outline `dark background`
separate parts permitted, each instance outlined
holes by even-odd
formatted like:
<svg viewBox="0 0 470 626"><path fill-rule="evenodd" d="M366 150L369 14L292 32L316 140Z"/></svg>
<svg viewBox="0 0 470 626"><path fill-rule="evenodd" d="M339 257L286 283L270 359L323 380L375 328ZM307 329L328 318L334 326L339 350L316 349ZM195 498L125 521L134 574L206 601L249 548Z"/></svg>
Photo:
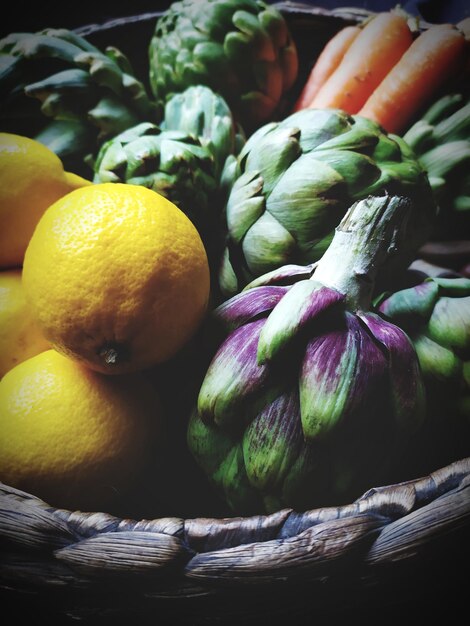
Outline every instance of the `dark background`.
<svg viewBox="0 0 470 626"><path fill-rule="evenodd" d="M33 32L46 27L61 28L74 28L91 23L102 23L114 18L164 10L170 5L170 0L143 0L104 2L97 0L78 0L71 2L64 0L46 0L39 2L31 2L31 0L15 0L9 7L8 13L4 12L0 25L0 37L12 32ZM328 8L355 6L373 11L387 10L399 4L413 15L421 15L427 22L455 22L470 15L469 0L415 0L402 2L382 0L301 0L306 4Z"/></svg>

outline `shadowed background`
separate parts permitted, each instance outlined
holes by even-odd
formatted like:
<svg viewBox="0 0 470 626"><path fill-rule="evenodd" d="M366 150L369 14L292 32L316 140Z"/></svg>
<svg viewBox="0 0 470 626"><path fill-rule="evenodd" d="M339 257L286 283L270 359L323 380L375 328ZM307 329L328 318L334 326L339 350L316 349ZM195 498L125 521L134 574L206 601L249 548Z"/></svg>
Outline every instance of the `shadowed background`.
<svg viewBox="0 0 470 626"><path fill-rule="evenodd" d="M0 36L17 31L35 31L47 27L75 28L93 22L101 23L113 18L163 10L172 3L168 0L143 0L107 2L88 0L72 3L56 0L43 1L39 3L32 3L26 0L16 0L9 9L9 13L3 15L0 25ZM470 6L468 0L413 0L401 3L391 0L301 0L307 4L329 8L353 6L373 11L387 10L399 4L413 15L420 15L428 22L455 22L470 15Z"/></svg>

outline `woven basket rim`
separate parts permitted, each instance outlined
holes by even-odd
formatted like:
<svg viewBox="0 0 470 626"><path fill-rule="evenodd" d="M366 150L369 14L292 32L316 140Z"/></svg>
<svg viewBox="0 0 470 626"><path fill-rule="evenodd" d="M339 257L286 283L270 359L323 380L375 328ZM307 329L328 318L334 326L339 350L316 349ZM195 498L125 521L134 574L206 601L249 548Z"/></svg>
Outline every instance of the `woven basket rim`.
<svg viewBox="0 0 470 626"><path fill-rule="evenodd" d="M280 11L287 19L304 18L311 20L315 19L333 21L339 24L350 22L361 22L376 14L377 10L351 6L344 6L328 8L304 2L298 2L291 0L280 0L269 5ZM81 36L88 36L126 26L130 24L137 24L156 20L162 16L165 10L156 10L142 13L108 19L103 22L87 23L73 30ZM416 30L425 30L432 25L421 17L414 17L410 15L410 26Z"/></svg>
<svg viewBox="0 0 470 626"><path fill-rule="evenodd" d="M118 574L144 576L170 571L182 585L192 583L205 589L222 585L236 588L302 578L316 579L338 563L353 559L357 566L372 572L395 562L419 558L422 547L470 524L470 457L459 460L420 478L370 489L352 503L343 506L318 508L299 513L290 508L268 515L220 518L189 518L165 517L139 520L125 519L99 512L83 512L54 508L36 496L0 483L0 537L18 548L32 550L46 563L55 562L66 566L69 576L81 580L104 578Z"/></svg>

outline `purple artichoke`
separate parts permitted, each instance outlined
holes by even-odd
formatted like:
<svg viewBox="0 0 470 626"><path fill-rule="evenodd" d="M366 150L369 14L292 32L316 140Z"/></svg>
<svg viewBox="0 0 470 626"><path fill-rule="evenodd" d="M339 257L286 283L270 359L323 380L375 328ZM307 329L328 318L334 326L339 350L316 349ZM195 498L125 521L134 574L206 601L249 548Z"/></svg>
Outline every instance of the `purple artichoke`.
<svg viewBox="0 0 470 626"><path fill-rule="evenodd" d="M400 244L400 230L409 213L411 201L398 196L379 196L361 200L352 206L337 229L332 243L318 264L309 266L284 266L258 279L216 309L213 314L214 326L223 337L207 370L188 429L188 445L194 457L236 513L245 514L288 507L302 508L346 500L384 477L410 437L422 425L424 393L418 360L412 344L405 332L370 310L375 278L379 267Z"/></svg>

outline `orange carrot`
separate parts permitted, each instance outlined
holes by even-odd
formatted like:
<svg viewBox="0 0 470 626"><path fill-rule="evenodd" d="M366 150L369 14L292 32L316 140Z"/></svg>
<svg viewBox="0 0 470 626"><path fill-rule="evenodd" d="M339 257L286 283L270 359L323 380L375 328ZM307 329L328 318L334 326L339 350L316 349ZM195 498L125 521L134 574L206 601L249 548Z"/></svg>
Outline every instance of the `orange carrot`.
<svg viewBox="0 0 470 626"><path fill-rule="evenodd" d="M389 73L360 110L359 114L380 123L388 132L399 133L403 131L418 112L451 77L457 75L464 63L466 54L465 37L461 31L449 24L434 25L419 35L401 59Z"/></svg>
<svg viewBox="0 0 470 626"><path fill-rule="evenodd" d="M375 88L398 61L412 43L413 36L405 17L397 13L390 11L376 14L364 27L352 43L339 65L323 85L309 104L309 108L340 108L352 114L357 113Z"/></svg>
<svg viewBox="0 0 470 626"><path fill-rule="evenodd" d="M309 74L301 92L293 108L293 112L307 107L322 86L337 67L354 40L361 30L359 26L350 25L342 28L330 39L320 53L313 66Z"/></svg>

